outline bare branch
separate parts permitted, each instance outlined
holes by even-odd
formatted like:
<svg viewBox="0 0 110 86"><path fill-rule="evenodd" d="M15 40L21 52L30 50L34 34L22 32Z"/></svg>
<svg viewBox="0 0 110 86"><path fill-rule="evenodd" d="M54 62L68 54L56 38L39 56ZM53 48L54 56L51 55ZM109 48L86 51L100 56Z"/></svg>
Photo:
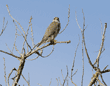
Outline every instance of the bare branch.
<svg viewBox="0 0 110 86"><path fill-rule="evenodd" d="M17 22L17 23L21 28L25 35L25 32L23 28L19 22L15 19L14 19L10 13L8 5L6 5L7 9L8 12L11 18L16 22Z"/></svg>
<svg viewBox="0 0 110 86"><path fill-rule="evenodd" d="M58 77L59 79L60 85L62 86L61 82L60 77Z"/></svg>
<svg viewBox="0 0 110 86"><path fill-rule="evenodd" d="M8 23L8 22L7 20L6 24L4 28L5 16L3 19L3 25L2 30L0 34L0 36L1 36L6 28L6 27Z"/></svg>
<svg viewBox="0 0 110 86"><path fill-rule="evenodd" d="M102 70L104 71L108 66L108 65Z"/></svg>
<svg viewBox="0 0 110 86"><path fill-rule="evenodd" d="M68 77L68 66L66 66L67 68L67 74L64 80L63 81L63 86L64 86L65 83Z"/></svg>
<svg viewBox="0 0 110 86"><path fill-rule="evenodd" d="M43 86L41 84L37 83L39 86Z"/></svg>
<svg viewBox="0 0 110 86"><path fill-rule="evenodd" d="M49 85L50 86L52 81L52 80L51 78Z"/></svg>
<svg viewBox="0 0 110 86"><path fill-rule="evenodd" d="M60 34L66 29L69 23L70 11L70 6L69 4L68 13L68 21L64 29L60 32L58 33Z"/></svg>
<svg viewBox="0 0 110 86"><path fill-rule="evenodd" d="M43 50L41 50L41 54L38 52L36 52L37 54L43 58L45 58L51 55L54 50L54 44L52 50L48 55L44 56L42 56Z"/></svg>
<svg viewBox="0 0 110 86"><path fill-rule="evenodd" d="M31 36L33 37L31 37L33 48L35 44L34 43L33 31L32 26L31 19L32 21L32 15L29 22L31 26Z"/></svg>
<svg viewBox="0 0 110 86"><path fill-rule="evenodd" d="M105 86L107 86L107 85L104 80L102 76L103 75L100 75L103 83L104 83Z"/></svg>
<svg viewBox="0 0 110 86"><path fill-rule="evenodd" d="M29 22L29 25L27 31L25 35L25 39L27 48L27 53L28 51L28 46L31 50L31 46L28 44L27 39L28 32L30 27L32 27L32 22L31 24L32 17L31 15Z"/></svg>
<svg viewBox="0 0 110 86"><path fill-rule="evenodd" d="M102 21L100 19L101 27L101 34L103 37L103 32L102 25Z"/></svg>
<svg viewBox="0 0 110 86"><path fill-rule="evenodd" d="M97 67L99 67L99 59L101 55L104 44L105 36L106 29L107 27L107 23L105 23L104 32L103 31L102 41L99 51L97 58L94 64L95 65L97 61Z"/></svg>
<svg viewBox="0 0 110 86"><path fill-rule="evenodd" d="M84 47L83 43L84 41L83 36L85 28L85 18L84 13L82 8L83 18L83 31L81 31L82 33L82 61L83 65L82 69L83 67L82 71L83 69L82 74L81 86L83 86L83 82L84 72L84 50L83 45Z"/></svg>
<svg viewBox="0 0 110 86"><path fill-rule="evenodd" d="M99 85L97 86L101 85L102 86L108 86L106 85L105 85L102 83L101 82L99 79L97 79L99 83Z"/></svg>
<svg viewBox="0 0 110 86"><path fill-rule="evenodd" d="M72 73L72 77L77 73L78 69L77 69L73 75Z"/></svg>
<svg viewBox="0 0 110 86"><path fill-rule="evenodd" d="M6 52L2 50L0 50L0 52L10 55L18 59L19 61L20 59L21 58L13 54Z"/></svg>
<svg viewBox="0 0 110 86"><path fill-rule="evenodd" d="M51 45L55 45L57 43L70 43L70 41L63 41L65 42L60 42L50 43L41 47L42 48L37 48L35 51L34 48L38 45L36 44L31 50L31 51L26 54L25 58L29 57L30 56L34 53L36 53L40 55L38 51L39 50L41 50Z"/></svg>
<svg viewBox="0 0 110 86"><path fill-rule="evenodd" d="M100 72L103 73L110 72L110 69L108 69L106 70Z"/></svg>
<svg viewBox="0 0 110 86"><path fill-rule="evenodd" d="M56 43L67 43L67 44L71 42L70 40L68 41L59 41L61 42L57 41Z"/></svg>
<svg viewBox="0 0 110 86"><path fill-rule="evenodd" d="M6 71L5 59L3 56L4 64L4 72L5 82L6 86L7 86L7 82Z"/></svg>
<svg viewBox="0 0 110 86"><path fill-rule="evenodd" d="M28 86L30 85L30 77L28 72L28 79L29 85Z"/></svg>
<svg viewBox="0 0 110 86"><path fill-rule="evenodd" d="M59 86L59 82L57 78L56 77L57 85L58 86Z"/></svg>
<svg viewBox="0 0 110 86"><path fill-rule="evenodd" d="M9 84L9 80L10 76L15 69L16 71L16 68L13 68L9 74L8 77L8 86L11 86Z"/></svg>
<svg viewBox="0 0 110 86"><path fill-rule="evenodd" d="M76 49L74 54L74 60L73 60L73 64L71 69L71 82L76 86L76 84L73 82L72 78L76 74L77 71L77 69L76 72L73 74L74 63L75 64L75 57L76 57L77 50L80 42L80 37L79 37L79 41L77 45ZM78 35L79 36L79 35Z"/></svg>
<svg viewBox="0 0 110 86"><path fill-rule="evenodd" d="M12 54L13 52L15 45L17 37L17 30L16 28L15 36L14 45L13 43Z"/></svg>
<svg viewBox="0 0 110 86"><path fill-rule="evenodd" d="M61 71L61 72L63 80L64 82L64 77L62 72L62 68Z"/></svg>
<svg viewBox="0 0 110 86"><path fill-rule="evenodd" d="M37 51L38 56L36 58L32 59L27 59L25 60L30 60L31 61L35 60L40 56L42 56L43 51L42 49L40 53L38 52Z"/></svg>
<svg viewBox="0 0 110 86"><path fill-rule="evenodd" d="M76 20L77 24L81 31L82 31L82 30L78 22L76 11L75 12Z"/></svg>
<svg viewBox="0 0 110 86"><path fill-rule="evenodd" d="M23 59L20 60L20 64L19 67L17 71L17 76L15 80L15 84L14 82L13 86L16 86L19 80L21 75L22 75L22 72L24 67L25 61L25 57L24 59L25 52L24 54L21 58Z"/></svg>
<svg viewBox="0 0 110 86"><path fill-rule="evenodd" d="M27 82L28 86L30 86L29 82L27 81L23 75L22 74L23 79Z"/></svg>
<svg viewBox="0 0 110 86"><path fill-rule="evenodd" d="M93 74L93 77L92 77L90 82L88 86L92 86L96 81L98 79L99 73L100 72L95 72L97 73Z"/></svg>
<svg viewBox="0 0 110 86"><path fill-rule="evenodd" d="M90 59L89 55L87 51L85 40L84 34L85 28L84 29L85 24L84 22L83 25L83 31L81 28L79 24L77 18L77 14L76 16L76 20L77 24L81 31L82 35L82 40L84 44L86 54L90 64L92 67L92 68L96 70L96 68L92 63ZM84 19L85 19L84 16L85 17L83 13L83 18ZM83 21L85 22L85 20ZM76 15L76 12L75 13ZM82 47L82 49L83 49L83 48Z"/></svg>

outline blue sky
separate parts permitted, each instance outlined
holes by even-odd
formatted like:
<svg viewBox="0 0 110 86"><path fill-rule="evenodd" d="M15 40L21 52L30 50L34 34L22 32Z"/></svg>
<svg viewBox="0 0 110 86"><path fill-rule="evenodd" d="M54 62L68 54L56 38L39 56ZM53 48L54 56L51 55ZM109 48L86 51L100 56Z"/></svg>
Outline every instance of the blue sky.
<svg viewBox="0 0 110 86"><path fill-rule="evenodd" d="M80 44L77 51L75 63L74 72L78 69L78 71L74 77L73 78L74 83L75 83L79 86L81 85L82 70L82 66L81 39L81 32L77 25L75 18L75 12L76 10L77 14L78 21L82 29L83 21L82 9L83 9L85 16L85 21L88 26L85 32L85 38L88 51L89 54L92 61L93 62L94 62L97 56L99 48L100 48L101 40L101 26L100 19L102 22L102 24L104 28L104 23L107 23L107 28L105 38L105 44L104 46L105 50L101 56L100 62L100 66L101 70L107 65L110 65L110 52L109 54L110 48L110 31L109 27L110 23L110 10L109 12L110 4L109 6L110 1L108 0L55 0L9 0L3 0L0 4L0 30L1 32L3 21L3 17L5 17L5 21L9 21L6 29L4 33L0 38L0 50L3 50L9 52L7 48L5 42L8 46L11 50L12 49L14 41L15 35L15 27L13 21L9 15L7 11L6 4L8 4L11 14L22 26L26 32L28 26L30 17L33 16L32 25L34 33L34 42L37 44L41 40L46 29L53 19L54 17L58 17L60 18L61 26L61 30L64 28L68 20L68 8L70 3L70 21L68 26L65 31L61 34L58 35L56 39L59 41L66 41L71 40L71 44L57 44L56 43L54 52L48 57L46 58L39 57L39 58L33 61L26 61L23 73L23 74L27 80L28 78L28 72L30 75L30 82L31 86L38 86L37 83L39 83L43 86L48 86L50 82L50 81L52 77L52 81L51 86L57 86L57 83L56 78L60 77L62 84L63 78L62 80L61 70L62 68L64 76L66 76L66 64L68 67L69 71L69 75L70 77L71 70L74 54L77 44L79 40L78 33L80 36ZM18 68L19 66L19 61L16 59L10 56L0 53L0 84L5 85L4 72L4 68L3 63L4 65L3 57L5 58L6 62L6 69L7 77L13 67ZM84 54L84 67L85 71L84 76L84 86L88 85L91 79L92 75L92 69L88 62L88 60L85 53ZM17 37L16 45L20 52L22 47L23 39L22 37ZM110 75L110 73L105 73L107 74L103 74L104 79L108 86L110 85L109 79ZM52 46L49 47L45 49L43 54L46 55L51 51ZM19 82L19 84L27 86L26 82L25 82L22 77ZM29 32L28 40L31 45L31 37ZM36 57L36 55L31 55L30 59ZM19 55L15 50L13 54ZM69 86L73 86L72 85L69 79ZM14 77L14 72L11 76L11 78ZM10 83L12 83L12 81L10 78ZM108 66L109 70L110 68L109 66Z"/></svg>

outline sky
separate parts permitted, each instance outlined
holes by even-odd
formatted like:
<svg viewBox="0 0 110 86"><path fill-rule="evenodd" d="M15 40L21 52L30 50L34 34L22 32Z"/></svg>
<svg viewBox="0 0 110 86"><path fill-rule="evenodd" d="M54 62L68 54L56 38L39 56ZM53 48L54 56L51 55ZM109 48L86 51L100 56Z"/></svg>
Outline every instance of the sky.
<svg viewBox="0 0 110 86"><path fill-rule="evenodd" d="M87 48L90 58L93 64L97 57L101 42L102 37L101 34L101 23L102 21L102 26L104 29L104 23L107 23L107 28L105 37L105 41L104 45L105 51L102 53L100 61L100 68L102 71L105 66L110 65L110 31L109 27L110 23L110 10L109 12L110 4L109 6L110 1L108 0L56 0L2 0L0 3L0 31L2 30L3 22L3 17L5 17L5 22L8 21L8 25L7 25L6 29L0 38L0 50L3 50L9 52L8 47L7 49L7 45L11 51L12 50L15 37L15 26L12 19L9 15L6 6L8 4L11 15L21 24L25 31L27 31L28 26L30 17L32 16L32 25L34 36L34 43L36 44L41 41L46 29L52 21L54 17L59 17L61 24L61 31L66 26L68 19L68 9L70 4L70 19L69 24L63 33L59 34L56 38L57 41L66 41L71 40L71 43L67 44L63 43L64 44L57 44L53 47L55 48L53 53L48 57L44 58L40 57L33 61L28 61L27 59L22 73L27 80L28 80L28 75L29 73L30 81L30 85L33 86L40 86L36 83L40 83L43 86L49 86L49 84L51 80L51 84L50 86L57 86L57 83L56 78L60 77L61 83L63 83L63 77L62 79L61 69L64 76L65 78L67 72L66 67L67 64L68 68L69 77L71 74L71 70L74 56L77 45L79 41L79 35L80 37L80 41L78 49L76 54L75 65L73 72L73 73L77 70L78 70L76 74L73 77L73 81L77 86L81 86L82 70L82 57L81 32L76 22L75 17L75 10L77 14L77 17L80 27L83 28L83 19L82 8L85 16L85 24L88 25L86 30L85 31L85 39ZM5 86L4 69L4 63L3 56L5 59L6 71L6 75L8 78L8 75L11 71L14 68L18 69L19 65L19 61L11 56L1 53L0 54L0 84L2 84L2 86ZM92 76L92 68L88 62L85 52L84 53L84 77L83 86L87 86L88 85L90 81ZM16 45L19 51L21 52L23 40L22 36L18 36L16 41ZM104 73L103 77L105 81L108 86L110 85L110 73ZM46 55L50 53L52 49L52 45L43 50L43 55ZM24 86L22 85L28 86L24 79L21 77L19 81L19 85ZM31 37L31 33L29 29L28 43L32 46ZM33 55L28 58L31 59L37 57L37 55ZM20 55L14 49L13 53L18 56ZM68 79L69 81L69 86L73 86L70 79ZM15 72L13 72L13 74L9 77L12 78L15 76ZM12 84L12 80L10 78L10 85ZM108 66L108 69L110 69L110 66ZM22 31L20 27L18 28ZM96 72L94 71L93 71L94 74Z"/></svg>

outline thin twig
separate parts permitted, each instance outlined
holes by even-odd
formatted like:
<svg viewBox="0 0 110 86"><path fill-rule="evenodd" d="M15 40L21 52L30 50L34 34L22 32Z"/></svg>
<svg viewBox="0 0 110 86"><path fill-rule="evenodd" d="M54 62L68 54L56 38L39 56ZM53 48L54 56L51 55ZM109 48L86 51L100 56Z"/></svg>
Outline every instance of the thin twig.
<svg viewBox="0 0 110 86"><path fill-rule="evenodd" d="M102 21L100 19L101 27L101 34L103 37L103 32L102 25Z"/></svg>
<svg viewBox="0 0 110 86"><path fill-rule="evenodd" d="M12 53L13 54L11 50L9 48L7 44L6 45L7 47L11 54Z"/></svg>
<svg viewBox="0 0 110 86"><path fill-rule="evenodd" d="M11 86L9 84L9 80L10 76L15 69L16 71L16 68L13 68L9 74L8 77L8 86Z"/></svg>
<svg viewBox="0 0 110 86"><path fill-rule="evenodd" d="M43 86L41 84L37 83L39 86Z"/></svg>
<svg viewBox="0 0 110 86"><path fill-rule="evenodd" d="M52 80L51 78L49 85L50 86L52 81Z"/></svg>
<svg viewBox="0 0 110 86"><path fill-rule="evenodd" d="M30 86L30 77L28 72L28 80Z"/></svg>
<svg viewBox="0 0 110 86"><path fill-rule="evenodd" d="M64 29L60 32L58 33L60 34L66 29L69 23L70 11L70 6L69 4L68 13L68 21Z"/></svg>
<svg viewBox="0 0 110 86"><path fill-rule="evenodd" d="M43 58L45 58L51 55L54 50L54 44L53 47L51 51L48 55L44 56L42 54L43 52L43 50L41 50L42 53L40 55L37 51L37 54Z"/></svg>
<svg viewBox="0 0 110 86"><path fill-rule="evenodd" d="M6 52L2 50L0 50L0 52L10 55L18 59L19 61L20 59L21 58L13 54Z"/></svg>
<svg viewBox="0 0 110 86"><path fill-rule="evenodd" d="M62 86L61 81L59 76L58 78L61 86Z"/></svg>
<svg viewBox="0 0 110 86"><path fill-rule="evenodd" d="M6 71L5 59L3 56L4 64L4 72L5 82L6 86L7 86L7 82Z"/></svg>
<svg viewBox="0 0 110 86"><path fill-rule="evenodd" d="M108 66L108 65L102 70L104 71Z"/></svg>
<svg viewBox="0 0 110 86"><path fill-rule="evenodd" d="M31 26L31 35L32 37L31 38L33 48L35 44L34 43L34 39L32 26L31 19L32 21L32 15L29 22Z"/></svg>
<svg viewBox="0 0 110 86"><path fill-rule="evenodd" d="M83 42L84 42L83 35L85 33L83 33L85 29L85 18L84 13L82 8L83 18L83 25L82 38L82 60L83 66L82 77L81 86L83 86L83 82L84 74L84 50L83 45L84 47Z"/></svg>
<svg viewBox="0 0 110 86"><path fill-rule="evenodd" d="M76 86L76 84L73 82L72 78L76 74L77 71L77 69L76 72L73 74L74 63L75 64L75 57L76 57L77 50L80 42L80 37L79 37L79 41L77 45L76 49L74 54L74 60L73 60L73 64L71 69L71 82ZM79 35L78 35L79 36Z"/></svg>
<svg viewBox="0 0 110 86"><path fill-rule="evenodd" d="M16 28L15 36L14 45L13 43L12 54L16 43L17 35L17 30Z"/></svg>
<svg viewBox="0 0 110 86"><path fill-rule="evenodd" d="M6 5L7 9L8 12L11 18L18 23L18 24L21 28L25 35L25 32L23 28L19 22L15 19L14 19L10 13L8 5Z"/></svg>
<svg viewBox="0 0 110 86"><path fill-rule="evenodd" d="M28 28L27 31L25 35L25 39L27 48L27 53L28 51L28 46L31 50L31 48L27 41L27 37L29 29L32 25L31 23L32 17L31 15L29 22Z"/></svg>
<svg viewBox="0 0 110 86"><path fill-rule="evenodd" d="M96 61L94 62L94 66L97 62L97 67L99 67L99 59L102 53L103 46L104 46L105 34L107 26L107 23L105 23L104 32L103 31L102 41L99 51Z"/></svg>
<svg viewBox="0 0 110 86"><path fill-rule="evenodd" d="M105 86L107 86L107 85L104 80L101 74L100 76L101 78L103 83L104 83Z"/></svg>
<svg viewBox="0 0 110 86"><path fill-rule="evenodd" d="M75 16L77 24L81 31L82 31L82 30L78 22L76 11L75 12Z"/></svg>
<svg viewBox="0 0 110 86"><path fill-rule="evenodd" d="M59 86L59 82L57 78L56 77L57 85L58 86Z"/></svg>
<svg viewBox="0 0 110 86"><path fill-rule="evenodd" d="M23 75L22 74L23 79L27 82L28 86L30 86L29 82L27 81Z"/></svg>
<svg viewBox="0 0 110 86"><path fill-rule="evenodd" d="M33 54L33 53L37 53L39 49L40 50L41 50L51 45L55 45L57 43L70 43L70 41L67 41L63 42L59 42L53 43L55 44L50 43L41 47L42 48L37 48L35 51L34 49L37 45L34 46L33 49L29 50L31 51L27 53L25 57L26 58L27 58Z"/></svg>
<svg viewBox="0 0 110 86"><path fill-rule="evenodd" d="M63 86L64 86L65 83L68 77L68 66L66 66L67 70L67 73L65 79L63 81Z"/></svg>
<svg viewBox="0 0 110 86"><path fill-rule="evenodd" d="M3 19L3 25L2 30L0 34L0 36L1 36L6 28L6 27L8 23L8 22L7 20L6 24L4 28L5 16Z"/></svg>
<svg viewBox="0 0 110 86"><path fill-rule="evenodd" d="M61 72L63 80L64 82L64 78L63 73L61 68Z"/></svg>

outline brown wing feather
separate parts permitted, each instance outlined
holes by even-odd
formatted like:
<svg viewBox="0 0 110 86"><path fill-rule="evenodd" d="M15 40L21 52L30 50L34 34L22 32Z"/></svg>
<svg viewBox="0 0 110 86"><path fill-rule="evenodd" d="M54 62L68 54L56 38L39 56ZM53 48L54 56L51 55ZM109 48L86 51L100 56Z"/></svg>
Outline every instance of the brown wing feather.
<svg viewBox="0 0 110 86"><path fill-rule="evenodd" d="M56 37L59 32L60 28L60 23L56 22L52 22L48 27L46 30L44 35L41 41L38 45L37 47L39 47L39 46L47 41L49 37L52 37L50 36L54 35L54 39Z"/></svg>

